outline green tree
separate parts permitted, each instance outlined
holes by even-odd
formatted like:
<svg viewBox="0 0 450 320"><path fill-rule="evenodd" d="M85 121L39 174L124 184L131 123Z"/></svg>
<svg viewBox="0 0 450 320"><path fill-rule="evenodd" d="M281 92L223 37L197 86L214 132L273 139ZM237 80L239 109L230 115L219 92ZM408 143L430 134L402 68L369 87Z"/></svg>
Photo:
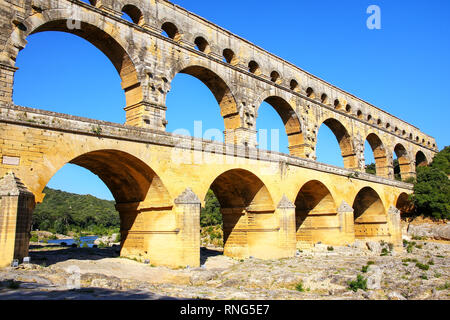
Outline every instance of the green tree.
<svg viewBox="0 0 450 320"><path fill-rule="evenodd" d="M366 165L366 170L365 168L366 173L375 175L376 173L376 167L375 163L370 163L372 164Z"/></svg>
<svg viewBox="0 0 450 320"><path fill-rule="evenodd" d="M202 208L201 213L200 221L202 227L209 226L220 225L222 222L222 216L220 210L220 204L213 191L209 190L206 196L205 201L205 208Z"/></svg>
<svg viewBox="0 0 450 320"><path fill-rule="evenodd" d="M412 199L416 208L416 213L426 216L430 216L439 219L450 219L450 181L448 175L450 168L450 163L449 159L450 155L450 147L447 147L439 153L438 153L432 163L429 167L417 167L417 176Z"/></svg>

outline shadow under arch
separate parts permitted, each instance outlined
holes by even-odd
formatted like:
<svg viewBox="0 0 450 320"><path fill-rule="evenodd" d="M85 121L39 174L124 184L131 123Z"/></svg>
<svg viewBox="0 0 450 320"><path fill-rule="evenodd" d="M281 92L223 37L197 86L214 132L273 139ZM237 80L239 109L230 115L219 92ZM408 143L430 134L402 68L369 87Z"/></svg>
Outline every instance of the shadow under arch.
<svg viewBox="0 0 450 320"><path fill-rule="evenodd" d="M380 197L376 191L370 187L364 187L357 194L353 203L355 230L355 239L367 239L385 236L389 235L387 224L387 214L383 203Z"/></svg>
<svg viewBox="0 0 450 320"><path fill-rule="evenodd" d="M400 210L400 213L402 217L408 216L414 213L414 204L410 199L410 195L407 195L409 194L402 192L398 197L396 203L396 208Z"/></svg>
<svg viewBox="0 0 450 320"><path fill-rule="evenodd" d="M114 66L122 80L121 86L125 93L126 103L125 109L135 105L143 100L143 92L139 75L132 57L126 50L127 44L120 40L117 35L113 35L102 28L107 28L95 21L95 17L86 16L87 21L83 21L83 17L76 17L80 24L76 26L77 21L73 20L73 13L68 10L56 10L52 9L39 14L35 14L23 22L26 30L21 30L16 28L8 41L7 47L9 58L13 61L9 63L15 65L15 60L20 50L24 49L27 43L26 39L29 35L47 31L55 31L69 33L80 37L92 44L102 52L111 62Z"/></svg>
<svg viewBox="0 0 450 320"><path fill-rule="evenodd" d="M372 150L375 161L376 169L376 175L383 177L389 177L388 159L387 155L386 150L380 138L376 134L372 133L367 136L366 140L367 140Z"/></svg>
<svg viewBox="0 0 450 320"><path fill-rule="evenodd" d="M321 182L317 180L311 180L303 185L298 194L295 201L295 210L296 230L297 246L307 245L311 245L318 242L332 244L335 236L332 232L337 230L330 229L330 219L333 220L337 213L337 207L334 199L328 188Z"/></svg>
<svg viewBox="0 0 450 320"><path fill-rule="evenodd" d="M171 80L173 80L178 73L189 75L196 78L208 87L214 96L220 108L222 118L223 116L225 130L233 130L239 128L241 125L241 121L236 100L228 84L216 73L211 70L207 67L198 64L192 65L184 65L180 63L171 70Z"/></svg>
<svg viewBox="0 0 450 320"><path fill-rule="evenodd" d="M291 155L305 158L304 149L303 151L304 142L304 138L301 126L300 121L293 107L284 99L276 95L269 95L269 96L261 100L256 107L257 107L257 114L262 103L265 102L272 106L278 114L283 122L288 139L288 146L290 154Z"/></svg>
<svg viewBox="0 0 450 320"><path fill-rule="evenodd" d="M425 155L422 151L418 151L415 158L416 170L419 167L428 166L429 163Z"/></svg>
<svg viewBox="0 0 450 320"><path fill-rule="evenodd" d="M278 225L275 216L275 206L268 190L264 183L255 175L249 171L242 169L232 169L221 174L214 180L210 187L216 196L220 204L223 221L224 243L224 254L231 257L238 258L247 258L251 256L259 258L268 258L272 254L271 247L276 247L278 234Z"/></svg>
<svg viewBox="0 0 450 320"><path fill-rule="evenodd" d="M326 125L332 132L336 138L338 142L341 152L343 159L344 167L351 169L358 169L358 163L355 152L351 137L347 129L340 121L333 118L329 118L322 122L322 125ZM316 145L320 142L316 141ZM319 132L321 126L319 126Z"/></svg>

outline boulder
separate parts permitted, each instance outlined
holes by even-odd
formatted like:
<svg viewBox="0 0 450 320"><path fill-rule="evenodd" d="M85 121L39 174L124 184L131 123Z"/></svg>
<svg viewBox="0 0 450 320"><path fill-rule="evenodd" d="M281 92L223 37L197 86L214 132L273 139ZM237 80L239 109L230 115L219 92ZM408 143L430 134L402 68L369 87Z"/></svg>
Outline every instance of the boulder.
<svg viewBox="0 0 450 320"><path fill-rule="evenodd" d="M410 224L408 228L408 235L411 237L423 237L430 238L438 240L450 240L450 224L448 223L444 225L439 225L431 224L424 224L416 225Z"/></svg>
<svg viewBox="0 0 450 320"><path fill-rule="evenodd" d="M369 250L375 253L380 253L382 249L380 243L378 242L373 241L370 241L366 242L366 245Z"/></svg>

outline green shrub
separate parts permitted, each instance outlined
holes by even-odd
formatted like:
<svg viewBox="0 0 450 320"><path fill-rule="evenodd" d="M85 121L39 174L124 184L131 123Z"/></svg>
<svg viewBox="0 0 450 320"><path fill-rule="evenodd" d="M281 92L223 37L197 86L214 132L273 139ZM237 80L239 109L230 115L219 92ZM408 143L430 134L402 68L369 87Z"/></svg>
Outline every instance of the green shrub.
<svg viewBox="0 0 450 320"><path fill-rule="evenodd" d="M305 291L303 287L303 283L302 282L298 282L300 283L297 283L295 287L296 291L300 292L304 292Z"/></svg>
<svg viewBox="0 0 450 320"><path fill-rule="evenodd" d="M348 284L349 288L349 290L353 290L355 292L359 291L357 290L359 289L363 290L367 290L367 279L365 279L362 275L358 274L357 277L358 278L354 281L350 281Z"/></svg>
<svg viewBox="0 0 450 320"><path fill-rule="evenodd" d="M416 268L417 267L422 270L429 270L430 267L428 266L430 265L424 264L417 262L416 264Z"/></svg>
<svg viewBox="0 0 450 320"><path fill-rule="evenodd" d="M437 287L436 289L439 290L448 290L450 287L450 282L446 282L445 284Z"/></svg>
<svg viewBox="0 0 450 320"><path fill-rule="evenodd" d="M389 252L387 248L383 248L381 253L380 256L385 256L389 255Z"/></svg>
<svg viewBox="0 0 450 320"><path fill-rule="evenodd" d="M329 251L334 251L334 247L332 246L328 246L327 249Z"/></svg>

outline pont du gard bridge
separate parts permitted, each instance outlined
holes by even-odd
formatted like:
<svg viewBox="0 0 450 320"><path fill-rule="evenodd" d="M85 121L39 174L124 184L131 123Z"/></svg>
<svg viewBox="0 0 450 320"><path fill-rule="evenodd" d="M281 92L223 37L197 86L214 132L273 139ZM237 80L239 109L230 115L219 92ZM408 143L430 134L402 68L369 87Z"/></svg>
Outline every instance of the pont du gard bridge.
<svg viewBox="0 0 450 320"><path fill-rule="evenodd" d="M240 37L166 0L0 0L0 209L0 267L28 255L32 214L36 204L44 200L43 188L65 164L71 163L88 169L103 181L113 194L121 220L121 256L150 260L153 265L178 266L200 266L200 211L208 190L212 189L220 203L224 230L224 255L236 258L275 259L294 256L297 249L320 243L331 245L349 245L357 241L386 241L401 248L400 214L413 190L410 179L415 176L416 167L429 164L438 150L435 140L412 125L312 75ZM15 105L13 95L16 56L26 47L28 35L48 31L68 32L85 39L102 51L117 69L126 98L124 124L104 122ZM225 144L166 132L166 99L172 80L178 73L188 74L202 81L211 90L219 105L225 128ZM270 103L284 123L289 145L289 154L260 150L256 143L258 108L264 102ZM316 162L316 146L318 130L323 123L330 128L339 143L344 168ZM376 176L365 173L364 147L367 140L376 160ZM394 178L394 153L398 158L402 182ZM134 22L121 18L125 12Z"/></svg>

